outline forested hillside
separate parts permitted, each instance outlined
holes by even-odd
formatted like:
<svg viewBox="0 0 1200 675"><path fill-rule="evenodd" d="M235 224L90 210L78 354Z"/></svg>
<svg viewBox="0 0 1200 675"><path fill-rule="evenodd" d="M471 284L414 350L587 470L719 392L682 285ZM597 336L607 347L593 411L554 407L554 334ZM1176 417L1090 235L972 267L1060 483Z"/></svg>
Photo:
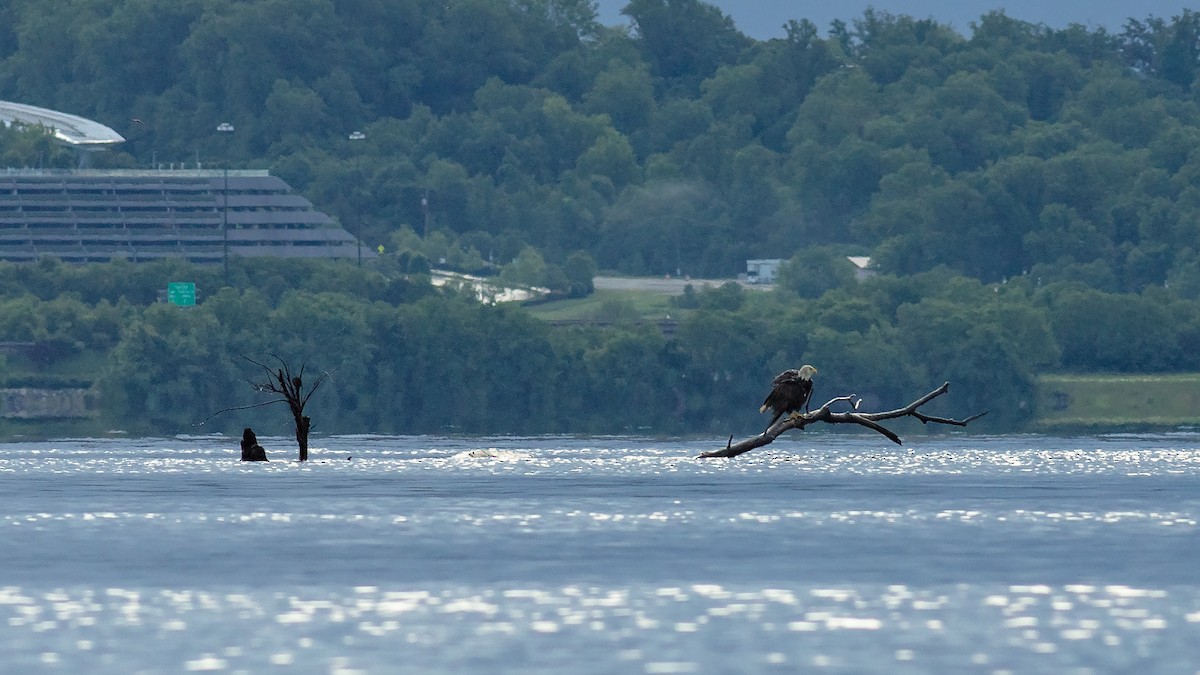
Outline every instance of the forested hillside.
<svg viewBox="0 0 1200 675"><path fill-rule="evenodd" d="M968 37L930 21L872 13L824 32L798 16L783 41L753 42L714 7L695 0L632 0L625 9L636 31L600 27L587 0L245 1L13 0L0 12L0 97L79 113L110 124L130 140L112 164L221 163L270 168L378 244L404 223L424 233L426 194L430 228L445 230L489 259L508 262L528 243L558 264L577 249L589 252L602 268L634 273L730 276L750 257L787 257L813 243L850 243L870 250L882 271L909 274L942 265L989 282L1028 273L1042 279L1077 279L1104 290L1134 291L1168 282L1200 287L1196 245L1199 112L1192 91L1200 42L1200 15L1133 22L1118 36L1079 27L1054 31L994 13L981 17ZM214 128L224 120L236 125L231 138L219 138ZM364 141L347 140L355 129L367 133Z"/></svg>
<svg viewBox="0 0 1200 675"><path fill-rule="evenodd" d="M990 425L1014 426L1031 414L1033 373L1060 370L1170 371L1198 368L1200 273L1200 111L1193 86L1200 63L1200 14L1130 21L1119 35L1077 26L1056 31L997 13L982 16L967 36L932 21L873 12L826 30L797 17L782 40L749 40L716 8L696 0L630 0L631 31L600 26L587 0L178 0L13 0L0 7L0 97L77 113L110 124L130 140L101 163L122 168L178 163L269 168L397 260L371 272L380 290L363 297L339 279L324 286L277 269L269 280L248 275L189 314L115 294L99 306L79 289L81 308L112 315L116 370L108 378L132 410L154 410L160 391L137 392L124 377L149 377L156 358L146 336L213 332L182 324L250 317L263 335L205 347L201 363L244 347L291 346L319 356L343 337L289 334L286 311L327 311L362 342L339 382L372 395L408 382L385 402L341 401L337 430L698 430L718 427L752 404L773 371L805 360L817 363L832 393L869 392L891 403L950 378L963 405L1009 409L988 417ZM548 286L578 290L582 271L730 277L750 258L791 258L778 294L750 298L712 293L671 339L635 328L581 333L550 329L518 310L473 307L464 299L425 295L409 277L442 258L463 269L536 269ZM0 135L0 153L9 166L70 163L34 138L10 132ZM517 375L471 372L541 353L517 398L476 385L525 382ZM398 324L429 333L433 350L451 335L483 340L428 354L395 337ZM847 253L870 255L882 277L860 284L838 264ZM25 289L12 273L6 303L74 302ZM502 350L479 336L528 335ZM392 371L367 375L392 348ZM151 426L169 429L183 413L169 412ZM214 129L225 120L237 130L221 139ZM221 316L220 305L250 307Z"/></svg>

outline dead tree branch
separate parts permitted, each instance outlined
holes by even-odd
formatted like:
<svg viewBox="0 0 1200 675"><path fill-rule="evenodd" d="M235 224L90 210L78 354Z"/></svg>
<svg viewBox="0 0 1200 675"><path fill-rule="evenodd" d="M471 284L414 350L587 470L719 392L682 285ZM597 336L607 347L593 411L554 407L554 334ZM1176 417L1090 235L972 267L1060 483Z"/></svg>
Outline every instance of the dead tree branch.
<svg viewBox="0 0 1200 675"><path fill-rule="evenodd" d="M212 419L226 412L251 409L262 407L273 404L287 402L283 399L276 399L268 401L240 406L229 407L219 410L203 420L191 426L202 426Z"/></svg>
<svg viewBox="0 0 1200 675"><path fill-rule="evenodd" d="M985 411L961 420L932 416L919 412L920 407L948 391L949 381L902 408L880 412L858 412L860 401L855 395L840 396L832 399L816 410L806 413L797 412L782 418L760 435L732 444L732 436L724 449L699 454L698 458L733 457L769 444L785 432L792 429L803 429L814 422L823 422L831 424L858 424L887 437L896 444L902 444L901 438L878 422L905 417L914 417L924 424L933 423L965 427L969 423L985 415ZM834 412L831 407L839 403L850 403L851 410L843 412Z"/></svg>
<svg viewBox="0 0 1200 675"><path fill-rule="evenodd" d="M325 371L311 384L305 393L303 377L307 364L302 364L298 373L293 374L289 364L277 355L270 354L280 364L274 370L269 366L242 354L243 359L262 368L267 373L267 381L259 383L248 381L257 391L273 393L284 397L266 403L287 402L295 423L295 435L299 448L299 461L306 461L308 453L308 441L311 419L304 415L304 409L310 398L324 381L331 376L331 371Z"/></svg>

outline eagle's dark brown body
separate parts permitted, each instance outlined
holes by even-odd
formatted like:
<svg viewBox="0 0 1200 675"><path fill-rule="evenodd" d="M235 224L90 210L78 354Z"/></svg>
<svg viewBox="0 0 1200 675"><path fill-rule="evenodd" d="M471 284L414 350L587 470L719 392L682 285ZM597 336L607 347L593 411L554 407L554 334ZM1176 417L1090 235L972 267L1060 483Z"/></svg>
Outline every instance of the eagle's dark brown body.
<svg viewBox="0 0 1200 675"><path fill-rule="evenodd" d="M773 381L773 387L760 409L760 413L770 409L774 411L773 417L767 428L769 429L783 414L798 411L803 408L807 413L813 387L812 377L817 371L812 365L805 365L798 369L789 369L776 376Z"/></svg>

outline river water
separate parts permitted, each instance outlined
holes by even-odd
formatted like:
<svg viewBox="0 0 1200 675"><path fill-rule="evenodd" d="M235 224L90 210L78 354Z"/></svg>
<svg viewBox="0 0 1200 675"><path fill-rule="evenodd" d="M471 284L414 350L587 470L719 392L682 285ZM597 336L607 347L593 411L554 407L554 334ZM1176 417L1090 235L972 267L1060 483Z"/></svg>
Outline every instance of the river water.
<svg viewBox="0 0 1200 675"><path fill-rule="evenodd" d="M237 462L237 438L199 437L0 443L0 652L5 673L309 672L314 673L1200 673L1200 433L1077 437L948 435L910 438L903 448L878 437L807 432L732 460L692 458L724 439L343 437L315 438L310 463L299 464L285 438L260 438L274 460L263 465Z"/></svg>

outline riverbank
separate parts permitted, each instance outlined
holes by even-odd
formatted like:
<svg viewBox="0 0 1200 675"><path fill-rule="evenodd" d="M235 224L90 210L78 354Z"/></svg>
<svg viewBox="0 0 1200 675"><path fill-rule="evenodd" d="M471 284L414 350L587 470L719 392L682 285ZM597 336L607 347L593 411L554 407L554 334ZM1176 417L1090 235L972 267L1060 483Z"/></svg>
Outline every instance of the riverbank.
<svg viewBox="0 0 1200 675"><path fill-rule="evenodd" d="M1045 375L1038 378L1039 398L1035 428L1041 431L1067 430L1081 428L1103 429L1122 428L1170 428L1195 425L1200 426L1200 373L1176 374L1079 374Z"/></svg>

